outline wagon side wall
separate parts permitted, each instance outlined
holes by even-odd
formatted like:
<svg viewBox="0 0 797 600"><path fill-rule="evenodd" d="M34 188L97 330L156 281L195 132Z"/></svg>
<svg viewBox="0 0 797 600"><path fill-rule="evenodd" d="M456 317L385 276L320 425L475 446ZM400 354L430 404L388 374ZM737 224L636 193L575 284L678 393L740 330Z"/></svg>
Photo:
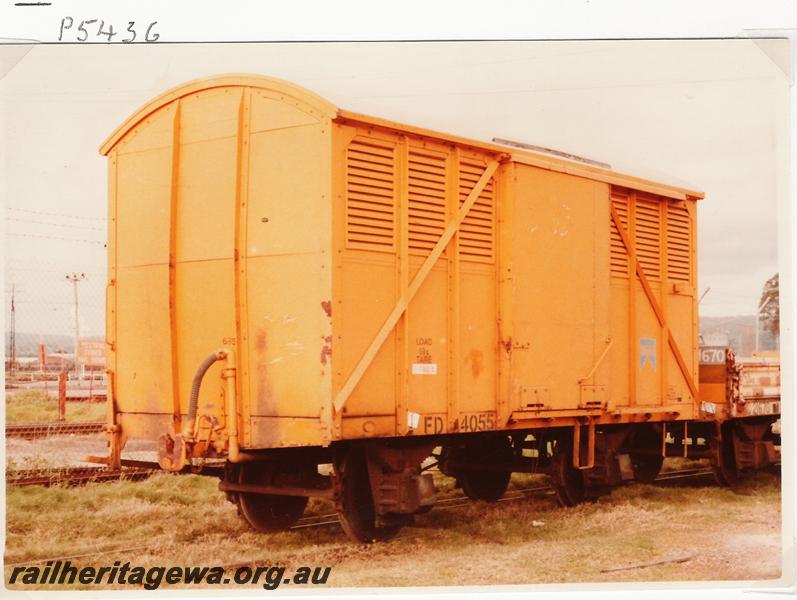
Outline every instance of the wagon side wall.
<svg viewBox="0 0 797 600"><path fill-rule="evenodd" d="M689 197L670 197L518 162L515 167L512 216L511 308L512 336L509 402L514 420L559 419L586 415L607 422L689 419L697 414L698 353L696 243L696 201Z"/></svg>
<svg viewBox="0 0 797 600"><path fill-rule="evenodd" d="M493 175L405 312L376 353L335 422L335 437L345 439L413 434L432 434L496 427L499 391L498 352L499 291L498 274L501 170ZM335 271L333 321L333 393L339 394L385 322L422 267L447 225L452 221L494 154L408 133L398 132L343 120L334 125L333 152L333 179Z"/></svg>
<svg viewBox="0 0 797 600"><path fill-rule="evenodd" d="M210 367L199 397L199 412L217 425L216 449L223 452L226 426L236 418L244 449L327 445L337 440L571 425L586 415L603 422L686 419L695 417L697 368L696 199L679 192L625 179L529 158L520 160L491 147L374 120L360 120L286 86L272 88L232 79L177 91L109 141L109 242L108 339L116 411L125 436L153 439L184 424L193 374L204 357L223 347L235 351L238 413L228 416L220 363ZM436 246L469 199L474 203L443 249ZM418 279L425 278L405 310L401 307ZM491 173L478 193L470 193L487 169ZM393 313L401 315L393 325L385 325Z"/></svg>
<svg viewBox="0 0 797 600"><path fill-rule="evenodd" d="M609 215L609 240L610 318L612 335L616 346L610 354L612 402L622 414L667 412L681 419L694 418L699 400L697 394L698 366L697 265L696 261L697 213L695 199L678 199L611 185L609 201L625 234L626 242L613 219ZM637 272L626 245L632 249L642 273Z"/></svg>

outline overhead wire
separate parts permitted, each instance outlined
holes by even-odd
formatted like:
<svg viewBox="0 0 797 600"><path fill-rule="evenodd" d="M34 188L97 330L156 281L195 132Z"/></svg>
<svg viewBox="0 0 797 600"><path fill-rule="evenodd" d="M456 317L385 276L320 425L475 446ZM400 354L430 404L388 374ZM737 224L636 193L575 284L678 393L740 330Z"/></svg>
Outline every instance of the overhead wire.
<svg viewBox="0 0 797 600"><path fill-rule="evenodd" d="M107 242L102 241L73 238L57 236L52 236L37 234L29 234L12 232L7 234L11 236L18 237L35 238L74 242L79 243L83 243L105 245Z"/></svg>
<svg viewBox="0 0 797 600"><path fill-rule="evenodd" d="M6 217L6 221L10 221L26 223L73 229L83 229L97 231L106 231L105 228L82 225L71 224L53 223L42 221L13 217Z"/></svg>
<svg viewBox="0 0 797 600"><path fill-rule="evenodd" d="M34 210L8 206L6 209L11 211L15 211L46 216L51 216L83 220L88 220L107 221L107 218L103 217L80 215L47 211Z"/></svg>

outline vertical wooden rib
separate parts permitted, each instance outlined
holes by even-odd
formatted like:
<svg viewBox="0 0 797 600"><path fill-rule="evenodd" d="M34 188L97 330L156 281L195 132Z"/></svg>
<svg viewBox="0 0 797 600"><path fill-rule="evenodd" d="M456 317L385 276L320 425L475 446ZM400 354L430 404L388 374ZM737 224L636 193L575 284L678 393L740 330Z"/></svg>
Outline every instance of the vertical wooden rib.
<svg viewBox="0 0 797 600"><path fill-rule="evenodd" d="M116 297L115 288L117 284L117 268L116 264L117 250L117 206L118 154L115 148L109 155L108 190L109 197L108 212L108 238L107 243L108 277L107 286L113 290L113 300L108 300L106 307L106 343L109 348L109 352L115 359L116 325ZM108 366L115 371L115 364L109 360Z"/></svg>
<svg viewBox="0 0 797 600"><path fill-rule="evenodd" d="M636 393L636 372L637 352L636 329L636 278L635 267L632 254L628 251L628 283L629 287L628 306L628 336L629 343L628 347L629 367L628 374L629 396L629 406L635 406L637 402ZM635 248L636 212L636 192L630 189L628 197L627 220L630 248Z"/></svg>
<svg viewBox="0 0 797 600"><path fill-rule="evenodd" d="M108 268L108 276L107 289L111 293L106 293L106 324L107 366L108 379L107 384L107 421L110 426L117 423L117 409L115 384L117 371L116 358L116 324L117 248L117 209L118 153L115 148L109 155L109 167L108 190L109 195L108 214L108 246L107 250ZM116 461L110 468L119 468L118 457L112 457ZM112 444L111 453L116 449Z"/></svg>
<svg viewBox="0 0 797 600"><path fill-rule="evenodd" d="M234 234L234 306L236 337L236 359L237 363L236 392L241 401L237 404L242 414L249 414L248 395L249 378L247 366L248 362L247 324L246 253L247 241L246 237L247 229L246 224L247 212L251 108L251 88L245 87L242 91L239 105L238 118L236 161L235 213ZM243 434L244 443L248 443L249 427L244 425L243 429L238 428ZM238 418L239 415L227 415L227 418Z"/></svg>
<svg viewBox="0 0 797 600"><path fill-rule="evenodd" d="M449 243L447 255L447 335L448 353L447 408L447 431L456 431L459 423L461 342L460 335L461 313L461 266L459 242L460 236L458 229L452 237ZM447 222L454 221L459 210L459 186L460 152L459 148L453 148L449 154L447 177Z"/></svg>
<svg viewBox="0 0 797 600"><path fill-rule="evenodd" d="M512 229L515 194L515 165L513 161L502 165L498 181L498 196L496 200L496 272L498 291L498 343L497 347L498 365L498 383L496 395L496 427L503 428L507 423L512 410L516 405L512 393L512 366L511 343L514 324L513 320Z"/></svg>
<svg viewBox="0 0 797 600"><path fill-rule="evenodd" d="M398 218L398 244L396 262L398 288L395 292L398 299L406 296L409 284L409 195L408 182L409 152L408 141L405 136L401 136L398 143L394 185L396 190L396 214ZM396 329L396 360L398 364L397 374L398 378L396 392L396 430L398 435L408 434L407 412L409 404L409 309L401 317Z"/></svg>
<svg viewBox="0 0 797 600"><path fill-rule="evenodd" d="M698 341L699 337L698 314L698 296L696 287L698 279L697 268L696 243L697 230L696 213L696 202L691 198L686 198L685 205L689 219L688 228L690 233L689 238L689 245L690 265L688 281L689 292L692 298L692 333L691 338L693 341L691 367L692 372L697 371L699 362L699 352ZM693 404L695 405L699 402L699 398L694 393L694 387L689 387L693 394Z"/></svg>
<svg viewBox="0 0 797 600"><path fill-rule="evenodd" d="M502 236L504 230L503 225L505 217L503 210L507 189L507 171L510 166L505 163L499 167L494 180L494 211L493 234L494 246L493 251L494 263L492 272L494 279L494 296L496 315L496 319L494 331L495 338L494 349L494 363L495 369L493 405L496 413L495 422L496 429L504 426L504 419L508 418L505 394L503 394L504 360L501 352L504 326L502 318L505 316L503 304L504 300L502 274L501 270L505 264L503 255L504 243Z"/></svg>
<svg viewBox="0 0 797 600"><path fill-rule="evenodd" d="M668 227L667 218L669 201L665 198L660 198L660 236L659 245L660 269L660 303L665 323L660 324L659 349L660 391L662 405L667 404L668 353L665 349L668 342L668 327L666 323L668 318L669 272L667 235Z"/></svg>
<svg viewBox="0 0 797 600"><path fill-rule="evenodd" d="M180 378L179 365L177 321L176 280L176 249L177 227L177 212L179 193L179 173L181 137L180 133L181 121L181 100L177 99L175 103L172 131L172 146L169 221L169 248L168 265L170 342L173 410L173 424L175 432L180 432L181 426Z"/></svg>

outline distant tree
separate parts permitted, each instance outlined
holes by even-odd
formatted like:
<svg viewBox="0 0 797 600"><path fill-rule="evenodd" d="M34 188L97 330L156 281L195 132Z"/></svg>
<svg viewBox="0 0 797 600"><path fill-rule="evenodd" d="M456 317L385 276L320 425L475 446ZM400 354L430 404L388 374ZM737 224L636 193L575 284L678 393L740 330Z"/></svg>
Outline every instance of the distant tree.
<svg viewBox="0 0 797 600"><path fill-rule="evenodd" d="M760 310L759 316L763 329L771 333L776 336L779 334L779 276L777 273L764 284L759 304Z"/></svg>

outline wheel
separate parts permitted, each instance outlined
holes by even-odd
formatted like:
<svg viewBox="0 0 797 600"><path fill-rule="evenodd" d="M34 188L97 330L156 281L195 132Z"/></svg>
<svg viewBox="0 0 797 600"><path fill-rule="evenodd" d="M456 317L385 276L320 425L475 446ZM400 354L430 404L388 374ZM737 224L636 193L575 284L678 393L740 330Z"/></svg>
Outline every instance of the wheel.
<svg viewBox="0 0 797 600"><path fill-rule="evenodd" d="M635 481L642 483L652 483L659 474L663 464L662 448L663 444L663 431L660 425L654 424L641 424L634 427L630 439L632 448L639 452L629 452Z"/></svg>
<svg viewBox="0 0 797 600"><path fill-rule="evenodd" d="M583 471L576 468L572 465L572 445L565 443L557 442L551 462L551 479L559 501L563 506L571 507L583 502L586 497L586 483Z"/></svg>
<svg viewBox="0 0 797 600"><path fill-rule="evenodd" d="M423 506L418 509L414 514L416 515L420 515L429 513L434 507L435 506L431 504L429 505Z"/></svg>
<svg viewBox="0 0 797 600"><path fill-rule="evenodd" d="M301 496L270 495L236 492L238 513L256 530L262 532L274 532L288 530L302 515L308 502L308 497ZM263 462L241 463L238 472L238 483L259 484L267 484L273 471L272 465Z"/></svg>
<svg viewBox="0 0 797 600"><path fill-rule="evenodd" d="M511 475L509 472L496 472L488 471L468 470L462 472L456 479L467 497L472 500L479 500L489 502L496 502L505 494Z"/></svg>
<svg viewBox="0 0 797 600"><path fill-rule="evenodd" d="M722 425L721 438L713 438L712 443L715 447L711 463L712 471L715 479L718 484L723 487L733 487L737 485L740 479L740 473L736 462L734 446L734 431L732 422L727 422Z"/></svg>
<svg viewBox="0 0 797 600"><path fill-rule="evenodd" d="M632 454L630 455L635 482L643 483L652 483L658 476L661 470L663 463L663 458L661 455L641 454Z"/></svg>
<svg viewBox="0 0 797 600"><path fill-rule="evenodd" d="M464 469L456 473L456 479L466 496L472 500L478 500L490 502L496 502L504 495L511 477L511 472L473 469ZM507 436L486 438L470 444L460 451L457 460L466 463L494 463L498 464L509 461L513 458L512 446Z"/></svg>
<svg viewBox="0 0 797 600"><path fill-rule="evenodd" d="M395 515L395 522L377 525L377 517L370 485L366 455L362 449L352 447L342 458L336 466L337 475L341 481L341 491L338 503L338 514L343 530L352 540L362 543L372 543L376 541L385 541L396 535L406 520L403 516Z"/></svg>

